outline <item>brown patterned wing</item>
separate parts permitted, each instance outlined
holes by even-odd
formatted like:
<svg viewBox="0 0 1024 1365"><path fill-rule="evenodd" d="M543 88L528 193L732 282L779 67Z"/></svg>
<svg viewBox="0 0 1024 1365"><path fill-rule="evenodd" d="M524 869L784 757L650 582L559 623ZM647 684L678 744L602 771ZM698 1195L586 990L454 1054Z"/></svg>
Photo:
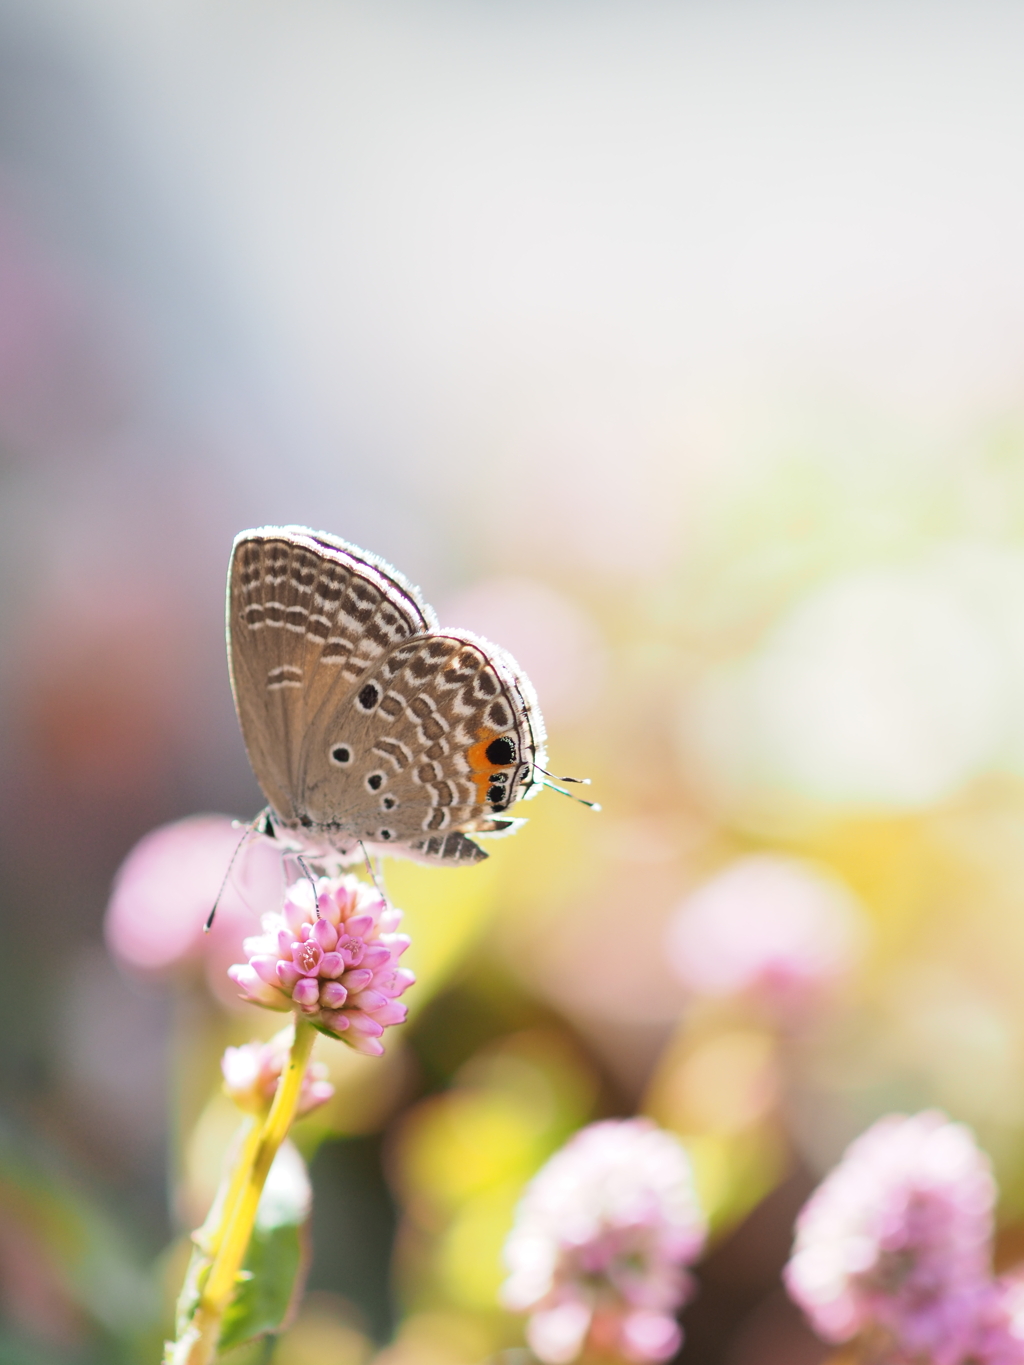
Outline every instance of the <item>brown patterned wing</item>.
<svg viewBox="0 0 1024 1365"><path fill-rule="evenodd" d="M328 715L354 696L362 679L394 645L436 626L436 618L415 587L384 561L342 541L301 527L267 527L241 533L235 540L228 575L227 626L229 664L236 707L250 761L268 802L285 827L309 829L303 786L305 739L310 730L324 727ZM345 806L348 777L337 771L337 805Z"/></svg>
<svg viewBox="0 0 1024 1365"><path fill-rule="evenodd" d="M487 855L467 835L506 833L518 823L505 814L521 796L535 794L534 766L545 762L543 724L533 691L524 674L503 650L465 631L433 631L396 643L337 705L324 704L306 734L302 748L300 790L312 827L340 848L352 838L377 851L446 864L477 861Z"/></svg>

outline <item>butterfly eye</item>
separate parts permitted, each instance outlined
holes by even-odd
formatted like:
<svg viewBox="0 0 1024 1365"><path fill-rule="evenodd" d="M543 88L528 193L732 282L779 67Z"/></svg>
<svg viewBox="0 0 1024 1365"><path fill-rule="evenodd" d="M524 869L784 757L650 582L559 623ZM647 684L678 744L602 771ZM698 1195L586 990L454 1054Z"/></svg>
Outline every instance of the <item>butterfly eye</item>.
<svg viewBox="0 0 1024 1365"><path fill-rule="evenodd" d="M369 774L365 779L367 788L372 791L377 791L382 787L386 779L385 773L378 771Z"/></svg>
<svg viewBox="0 0 1024 1365"><path fill-rule="evenodd" d="M352 759L352 752L349 746L341 744L332 747L330 751L330 758L336 764L342 766L346 766L350 764Z"/></svg>

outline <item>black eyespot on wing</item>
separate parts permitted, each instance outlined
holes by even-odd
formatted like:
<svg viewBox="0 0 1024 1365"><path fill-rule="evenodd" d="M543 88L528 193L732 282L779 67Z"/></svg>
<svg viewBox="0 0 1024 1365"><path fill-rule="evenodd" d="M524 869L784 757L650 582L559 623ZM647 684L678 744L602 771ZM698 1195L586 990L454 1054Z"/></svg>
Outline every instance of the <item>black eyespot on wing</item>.
<svg viewBox="0 0 1024 1365"><path fill-rule="evenodd" d="M397 803L395 798L390 795L382 797L381 804L382 808L389 811L395 808Z"/></svg>
<svg viewBox="0 0 1024 1365"><path fill-rule="evenodd" d="M503 802L506 795L505 789L500 786L491 786L488 791L487 796L488 802L493 804Z"/></svg>
<svg viewBox="0 0 1024 1365"><path fill-rule="evenodd" d="M313 824L311 817L307 813L302 813L299 817L299 823L305 828L311 828Z"/></svg>
<svg viewBox="0 0 1024 1365"><path fill-rule="evenodd" d="M379 790L385 780L383 772L373 772L366 777L366 784L369 789L373 791Z"/></svg>
<svg viewBox="0 0 1024 1365"><path fill-rule="evenodd" d="M516 763L516 746L515 739L511 736L506 735L493 740L484 751L489 762L496 766L506 766Z"/></svg>
<svg viewBox="0 0 1024 1365"><path fill-rule="evenodd" d="M347 745L335 745L330 752L330 756L333 762L340 765L345 766L351 762L352 755L351 750Z"/></svg>
<svg viewBox="0 0 1024 1365"><path fill-rule="evenodd" d="M380 700L380 692L374 683L367 683L360 691L357 698L360 708L367 712L373 710Z"/></svg>
<svg viewBox="0 0 1024 1365"><path fill-rule="evenodd" d="M379 838L383 841L390 841L394 836L391 830L384 828L379 831Z"/></svg>

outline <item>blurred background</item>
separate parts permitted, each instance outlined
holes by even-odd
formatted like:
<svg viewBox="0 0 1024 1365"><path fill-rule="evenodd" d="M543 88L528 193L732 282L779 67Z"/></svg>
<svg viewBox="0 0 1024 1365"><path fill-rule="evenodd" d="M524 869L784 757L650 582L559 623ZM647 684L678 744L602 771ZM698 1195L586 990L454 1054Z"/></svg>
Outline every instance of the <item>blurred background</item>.
<svg viewBox="0 0 1024 1365"><path fill-rule="evenodd" d="M298 1132L316 1188L308 1298L273 1365L475 1365L521 1344L521 1326L495 1309L500 1247L524 1180L584 1121L644 1110L685 1137L715 1232L685 1324L685 1365L813 1365L824 1356L778 1288L796 1208L849 1139L884 1111L937 1105L972 1124L998 1166L1006 1258L1024 1245L1024 91L1024 11L1000 0L768 0L503 3L457 0L0 0L0 962L0 1363L95 1365L154 1361L183 1268L183 1236L203 1215L235 1117L218 1092L219 1052L280 1022L232 999L221 973L253 915L241 872L215 945L193 937L234 842L222 820L202 824L208 854L179 898L174 942L103 940L103 915L117 866L148 829L202 811L249 818L261 804L233 713L222 644L224 577L232 535L259 523L306 522L385 555L421 585L445 624L474 628L510 648L533 679L549 724L552 770L593 777L600 816L546 792L480 868L443 871L388 864L387 883L414 933L412 1017L380 1063L320 1043L339 1097Z"/></svg>

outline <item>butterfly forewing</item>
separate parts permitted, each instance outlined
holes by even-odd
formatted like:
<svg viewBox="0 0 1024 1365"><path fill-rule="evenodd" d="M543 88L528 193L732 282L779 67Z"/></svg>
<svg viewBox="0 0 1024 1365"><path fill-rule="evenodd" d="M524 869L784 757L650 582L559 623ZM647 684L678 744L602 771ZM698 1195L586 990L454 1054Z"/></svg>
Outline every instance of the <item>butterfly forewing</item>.
<svg viewBox="0 0 1024 1365"><path fill-rule="evenodd" d="M409 583L382 561L339 540L297 527L248 531L236 539L229 576L228 632L233 685L242 729L254 771L281 825L345 854L360 843L428 861L474 861L486 855L465 835L499 832L513 825L502 813L531 786L534 762L543 763L543 723L528 681L507 653L463 631L439 632L433 612Z"/></svg>
<svg viewBox="0 0 1024 1365"><path fill-rule="evenodd" d="M295 528L269 528L245 533L236 539L229 572L228 625L230 667L239 719L254 771L274 810L288 823L300 815L300 762L303 738L328 694L340 687L345 696L390 643L436 624L431 611L393 570L383 574L374 559L342 543Z"/></svg>

